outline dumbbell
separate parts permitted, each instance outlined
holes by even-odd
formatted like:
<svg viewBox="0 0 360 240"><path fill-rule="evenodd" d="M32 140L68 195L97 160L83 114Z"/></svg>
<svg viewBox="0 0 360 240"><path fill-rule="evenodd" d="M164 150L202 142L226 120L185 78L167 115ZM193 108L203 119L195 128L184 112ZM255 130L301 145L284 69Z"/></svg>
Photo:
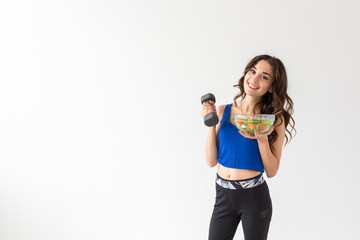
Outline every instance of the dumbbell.
<svg viewBox="0 0 360 240"><path fill-rule="evenodd" d="M205 114L204 120L204 124L209 127L214 126L219 122L219 121L218 117L216 113L210 113L206 115ZM201 97L201 104L203 104L205 102L211 103L209 102L210 100L213 101L215 103L216 101L215 96L213 94L209 93L204 95Z"/></svg>

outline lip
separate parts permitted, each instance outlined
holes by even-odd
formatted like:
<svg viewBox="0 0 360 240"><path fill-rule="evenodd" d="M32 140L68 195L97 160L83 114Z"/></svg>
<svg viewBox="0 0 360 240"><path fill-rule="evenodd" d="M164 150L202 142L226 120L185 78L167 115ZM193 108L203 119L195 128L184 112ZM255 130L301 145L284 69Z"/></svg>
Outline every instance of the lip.
<svg viewBox="0 0 360 240"><path fill-rule="evenodd" d="M260 88L255 88L251 87L249 82L247 82L248 87L253 90L256 90ZM252 85L254 86L253 83Z"/></svg>

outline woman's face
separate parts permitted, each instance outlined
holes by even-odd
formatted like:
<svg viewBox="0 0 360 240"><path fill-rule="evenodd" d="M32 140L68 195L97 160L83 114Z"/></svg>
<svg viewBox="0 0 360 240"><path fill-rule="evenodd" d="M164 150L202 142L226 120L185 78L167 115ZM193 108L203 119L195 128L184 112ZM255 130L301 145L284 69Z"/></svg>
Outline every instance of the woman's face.
<svg viewBox="0 0 360 240"><path fill-rule="evenodd" d="M257 64L246 73L244 80L244 88L247 95L256 97L260 97L267 93L270 89L273 81L273 73L271 65L266 61L264 60L260 60Z"/></svg>

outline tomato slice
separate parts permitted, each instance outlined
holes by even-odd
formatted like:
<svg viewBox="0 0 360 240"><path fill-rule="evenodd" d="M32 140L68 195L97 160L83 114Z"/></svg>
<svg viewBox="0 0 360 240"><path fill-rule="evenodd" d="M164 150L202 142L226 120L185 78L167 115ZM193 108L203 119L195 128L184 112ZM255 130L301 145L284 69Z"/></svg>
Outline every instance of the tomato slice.
<svg viewBox="0 0 360 240"><path fill-rule="evenodd" d="M259 131L264 131L265 129L265 125L264 124L260 124L258 128L259 128Z"/></svg>
<svg viewBox="0 0 360 240"><path fill-rule="evenodd" d="M237 119L236 122L238 125L241 125L241 120L239 119Z"/></svg>
<svg viewBox="0 0 360 240"><path fill-rule="evenodd" d="M253 123L249 123L247 126L248 129L251 130L255 129L255 125Z"/></svg>

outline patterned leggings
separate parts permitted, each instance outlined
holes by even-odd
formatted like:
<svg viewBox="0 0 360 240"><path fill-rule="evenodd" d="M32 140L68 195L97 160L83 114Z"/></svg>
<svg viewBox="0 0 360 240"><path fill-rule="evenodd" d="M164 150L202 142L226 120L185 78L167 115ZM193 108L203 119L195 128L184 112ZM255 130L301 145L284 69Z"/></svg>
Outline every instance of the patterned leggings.
<svg viewBox="0 0 360 240"><path fill-rule="evenodd" d="M261 173L256 177L244 180L226 180L217 175L216 182L216 199L210 223L209 234L209 240L232 240L234 236L239 223L241 220L245 239L246 240L266 240L271 219L272 213L272 205L268 187Z"/></svg>

